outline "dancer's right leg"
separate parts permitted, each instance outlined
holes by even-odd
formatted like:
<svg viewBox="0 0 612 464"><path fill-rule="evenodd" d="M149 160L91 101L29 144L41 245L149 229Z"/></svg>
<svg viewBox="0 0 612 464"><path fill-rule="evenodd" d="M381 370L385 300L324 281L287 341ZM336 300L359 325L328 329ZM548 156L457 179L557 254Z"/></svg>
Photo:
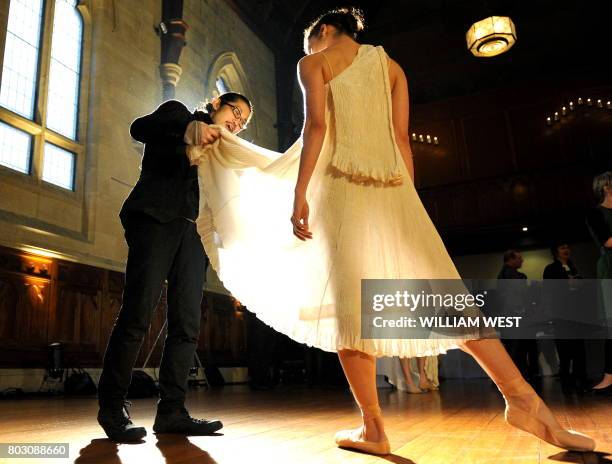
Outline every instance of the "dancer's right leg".
<svg viewBox="0 0 612 464"><path fill-rule="evenodd" d="M363 426L355 430L339 432L336 436L336 441L340 446L357 449L376 454L387 454L389 450L389 445L384 429L384 425L380 411L376 386L376 365L374 357L363 352L352 350L340 350L338 353L340 361L354 397L362 413Z"/></svg>

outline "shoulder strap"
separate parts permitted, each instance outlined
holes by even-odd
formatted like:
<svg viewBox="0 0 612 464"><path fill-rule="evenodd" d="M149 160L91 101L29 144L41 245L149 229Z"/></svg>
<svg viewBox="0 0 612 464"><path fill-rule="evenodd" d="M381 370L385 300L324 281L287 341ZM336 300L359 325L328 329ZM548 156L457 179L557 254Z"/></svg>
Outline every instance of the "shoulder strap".
<svg viewBox="0 0 612 464"><path fill-rule="evenodd" d="M331 74L331 78L333 79L334 75L333 68L326 55L325 52L322 51L321 53L325 60L330 70Z"/></svg>

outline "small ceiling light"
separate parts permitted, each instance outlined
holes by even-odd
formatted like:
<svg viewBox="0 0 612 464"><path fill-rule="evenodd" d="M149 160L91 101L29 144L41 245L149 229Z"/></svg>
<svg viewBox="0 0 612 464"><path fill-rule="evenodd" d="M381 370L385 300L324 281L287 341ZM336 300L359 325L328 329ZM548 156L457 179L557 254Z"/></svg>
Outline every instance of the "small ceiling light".
<svg viewBox="0 0 612 464"><path fill-rule="evenodd" d="M522 231L525 232L529 231L528 230L528 227L524 226L523 228L522 226Z"/></svg>
<svg viewBox="0 0 612 464"><path fill-rule="evenodd" d="M422 134L412 133L411 137L412 141L428 144L439 145L439 140L437 136L432 136L428 134L424 135Z"/></svg>
<svg viewBox="0 0 612 464"><path fill-rule="evenodd" d="M517 40L516 30L515 26L510 17L504 16L491 16L475 23L469 28L466 34L467 47L476 57L490 57L498 55L510 49Z"/></svg>

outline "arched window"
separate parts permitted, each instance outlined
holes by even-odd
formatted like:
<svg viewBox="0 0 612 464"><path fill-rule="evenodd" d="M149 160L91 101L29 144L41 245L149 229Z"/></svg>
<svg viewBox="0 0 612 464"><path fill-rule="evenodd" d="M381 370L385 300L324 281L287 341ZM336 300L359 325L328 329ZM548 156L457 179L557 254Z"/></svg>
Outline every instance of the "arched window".
<svg viewBox="0 0 612 464"><path fill-rule="evenodd" d="M226 93L230 91L228 86L225 81L222 77L218 77L216 80L216 89L219 95L220 94Z"/></svg>
<svg viewBox="0 0 612 464"><path fill-rule="evenodd" d="M84 152L84 143L79 122L82 53L83 47L83 21L78 0L9 0L6 29L0 24L0 30L5 29L6 35L0 38L2 49L0 72L0 166L42 180L42 185L49 184L68 190L77 190L77 165Z"/></svg>

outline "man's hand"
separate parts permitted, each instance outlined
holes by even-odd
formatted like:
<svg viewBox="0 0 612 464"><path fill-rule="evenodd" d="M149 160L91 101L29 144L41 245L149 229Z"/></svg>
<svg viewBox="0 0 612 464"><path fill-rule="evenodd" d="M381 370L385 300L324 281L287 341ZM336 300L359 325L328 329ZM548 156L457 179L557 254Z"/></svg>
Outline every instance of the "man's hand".
<svg viewBox="0 0 612 464"><path fill-rule="evenodd" d="M202 153L195 149L204 147L215 142L220 136L220 131L201 121L190 121L184 135L184 141L187 145L186 150L186 154L189 160L191 166L196 166L200 164Z"/></svg>
<svg viewBox="0 0 612 464"><path fill-rule="evenodd" d="M220 136L220 133L218 129L212 128L207 124L200 121L196 121L199 132L199 145L203 146L214 143Z"/></svg>
<svg viewBox="0 0 612 464"><path fill-rule="evenodd" d="M188 145L203 146L214 143L220 136L219 130L211 127L207 124L201 121L196 120L189 123L185 132L184 140Z"/></svg>

